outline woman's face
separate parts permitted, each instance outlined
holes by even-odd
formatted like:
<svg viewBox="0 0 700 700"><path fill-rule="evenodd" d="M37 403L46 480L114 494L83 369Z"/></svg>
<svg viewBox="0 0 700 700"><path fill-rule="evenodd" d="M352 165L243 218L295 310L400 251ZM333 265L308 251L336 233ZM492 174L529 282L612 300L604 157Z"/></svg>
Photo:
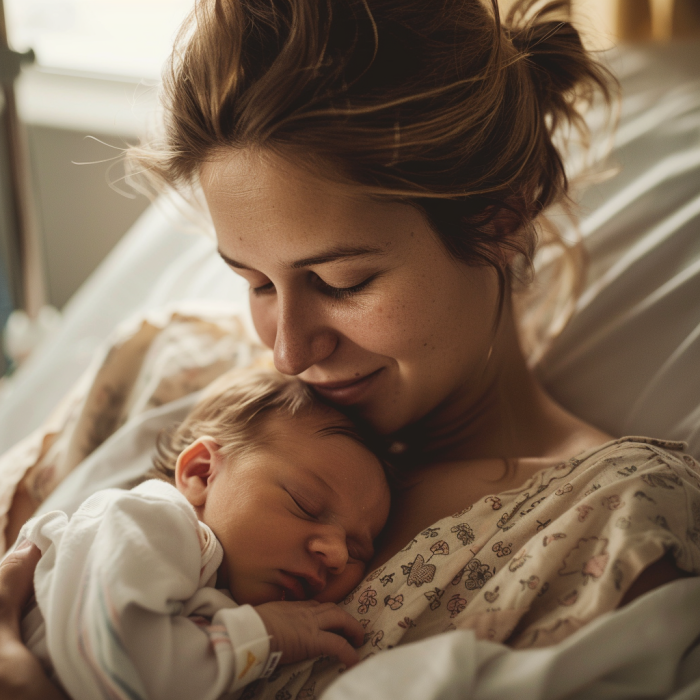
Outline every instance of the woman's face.
<svg viewBox="0 0 700 700"><path fill-rule="evenodd" d="M421 213L409 205L373 200L347 186L314 175L269 152L231 151L201 167L201 182L216 230L220 253L231 269L249 282L252 317L262 341L274 350L275 366L284 374L297 375L336 405L353 407L381 433L390 434L435 410L446 420L470 409L484 390L486 361L491 347L498 288L496 273L490 268L463 265L448 255Z"/></svg>

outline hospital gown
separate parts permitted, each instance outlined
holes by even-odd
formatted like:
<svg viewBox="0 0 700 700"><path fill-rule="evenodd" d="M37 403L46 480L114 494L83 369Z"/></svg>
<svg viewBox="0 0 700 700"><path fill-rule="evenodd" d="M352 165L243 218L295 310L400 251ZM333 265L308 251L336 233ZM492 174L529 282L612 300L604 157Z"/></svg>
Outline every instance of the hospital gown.
<svg viewBox="0 0 700 700"><path fill-rule="evenodd" d="M358 652L365 659L390 648L456 629L472 629L478 638L503 643L518 649L540 647L556 643L604 613L616 609L634 579L651 564L669 553L679 568L691 574L700 574L700 465L683 451L683 444L640 437L627 437L604 444L538 473L516 489L490 495L441 520L417 534L391 560L373 572L340 604L365 627L365 642ZM324 658L278 669L271 677L247 688L242 697L282 700L317 698L342 670L335 660Z"/></svg>

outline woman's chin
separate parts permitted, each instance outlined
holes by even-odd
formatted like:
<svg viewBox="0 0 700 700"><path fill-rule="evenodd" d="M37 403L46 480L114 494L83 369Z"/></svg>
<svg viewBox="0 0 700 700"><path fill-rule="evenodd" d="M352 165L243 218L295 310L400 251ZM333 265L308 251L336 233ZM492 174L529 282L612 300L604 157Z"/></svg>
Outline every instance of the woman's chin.
<svg viewBox="0 0 700 700"><path fill-rule="evenodd" d="M399 433L408 425L413 422L405 411L391 406L387 406L379 403L375 405L356 408L357 416L363 420L374 432L383 437L390 438Z"/></svg>

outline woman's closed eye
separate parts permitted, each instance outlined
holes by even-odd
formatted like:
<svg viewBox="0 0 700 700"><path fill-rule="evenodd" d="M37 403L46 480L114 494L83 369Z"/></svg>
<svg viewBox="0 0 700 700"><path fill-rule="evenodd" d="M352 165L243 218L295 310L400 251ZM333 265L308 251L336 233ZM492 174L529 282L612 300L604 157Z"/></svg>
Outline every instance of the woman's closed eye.
<svg viewBox="0 0 700 700"><path fill-rule="evenodd" d="M333 298L338 300L347 298L364 290L377 278L376 274L371 275L359 283L351 286L343 287L334 286L329 284L313 272L316 284L322 293Z"/></svg>
<svg viewBox="0 0 700 700"><path fill-rule="evenodd" d="M377 274L370 275L358 284L345 287L334 286L326 282L319 276L316 273L310 272L312 283L325 295L337 300L341 300L347 298L364 290L376 279ZM251 286L252 293L256 296L261 296L275 293L275 288L274 283L270 281L264 284L256 286Z"/></svg>

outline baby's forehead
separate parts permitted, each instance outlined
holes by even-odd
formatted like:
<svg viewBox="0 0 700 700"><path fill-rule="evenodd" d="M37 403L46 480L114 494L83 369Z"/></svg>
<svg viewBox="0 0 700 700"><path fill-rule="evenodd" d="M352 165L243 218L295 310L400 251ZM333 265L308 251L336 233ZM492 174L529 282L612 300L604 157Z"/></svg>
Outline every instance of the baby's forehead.
<svg viewBox="0 0 700 700"><path fill-rule="evenodd" d="M325 455L330 459L328 463L314 459L309 460L318 469L330 469L340 456L353 458L346 460L351 464L360 461L366 466L370 464L383 474L382 462L370 445L371 437L358 428L351 420L342 414L324 406L322 410L316 410L293 416L272 416L268 429L268 434L278 450L284 450L290 438L297 447L302 446L302 454L306 454L309 458Z"/></svg>
<svg viewBox="0 0 700 700"><path fill-rule="evenodd" d="M272 411L268 418L269 423L272 428L278 427L282 423L286 423L294 430L311 439L324 437L341 436L347 437L371 452L368 442L368 432L361 429L349 418L332 407L318 403L292 415L281 411Z"/></svg>

